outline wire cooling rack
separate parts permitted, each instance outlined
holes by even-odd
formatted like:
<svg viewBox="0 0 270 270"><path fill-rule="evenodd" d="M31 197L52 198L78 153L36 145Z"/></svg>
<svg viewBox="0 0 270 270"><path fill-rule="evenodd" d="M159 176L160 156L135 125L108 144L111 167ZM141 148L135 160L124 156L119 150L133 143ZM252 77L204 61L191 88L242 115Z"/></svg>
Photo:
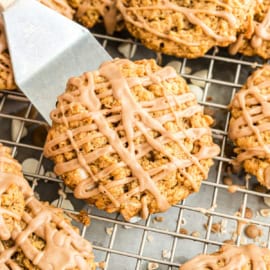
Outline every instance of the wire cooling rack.
<svg viewBox="0 0 270 270"><path fill-rule="evenodd" d="M62 208L67 212L75 214L84 208L91 219L91 225L87 227L77 223L73 223L79 228L82 235L93 243L96 260L105 262L105 269L111 270L120 269L135 270L143 269L176 269L187 260L200 253L209 253L217 250L225 240L233 239L236 245L255 242L259 246L270 246L270 217L259 214L267 211L268 207L264 202L264 198L270 198L268 194L259 189L254 178L241 172L231 173L230 161L233 156L232 145L227 138L228 125L230 116L227 107L235 93L242 85L253 70L263 64L262 60L258 58L246 58L242 56L229 57L226 50L215 48L203 58L191 60L156 54L123 34L118 37L110 37L103 34L95 34L97 38L110 54L114 57L123 57L117 48L126 44L128 51L128 57L133 60L143 58L154 58L163 66L172 61L177 64L179 68L178 72L189 82L194 79L203 81L203 96L200 102L205 108L205 112L213 116L215 120L212 130L215 141L221 148L221 153L214 161L214 165L211 169L208 180L204 181L199 193L191 195L185 200L169 209L166 213L152 215L146 220L135 220L131 223L125 222L120 215L106 213L75 199L69 189L64 187L61 180L55 177L51 172L53 167L52 163L43 157L42 147L33 143L37 137L37 128L46 124L40 117L32 118L32 105L22 93L15 91L0 91L0 142L11 147L13 155L21 162L33 157L36 163L23 169L25 176L29 181L36 194L42 200L47 200ZM254 240L247 238L243 230L249 224L255 224L262 230L262 235ZM228 175L238 187L235 193L228 192L228 186L224 184L223 179ZM205 70L207 75L204 79L191 75L200 70ZM18 130L11 140L11 127L16 122ZM253 213L252 219L245 218L245 213L251 209ZM28 133L25 137L25 129Z"/></svg>

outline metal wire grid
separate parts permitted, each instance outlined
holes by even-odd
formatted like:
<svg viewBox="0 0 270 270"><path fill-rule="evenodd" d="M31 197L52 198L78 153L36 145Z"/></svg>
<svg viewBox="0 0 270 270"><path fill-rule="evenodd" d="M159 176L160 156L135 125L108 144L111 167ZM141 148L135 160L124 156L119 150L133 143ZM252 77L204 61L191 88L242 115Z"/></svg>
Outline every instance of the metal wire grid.
<svg viewBox="0 0 270 270"><path fill-rule="evenodd" d="M234 175L234 181L242 186L234 195L228 192L228 186L223 184L222 179L226 173L226 168L231 161L231 146L227 139L228 124L230 115L227 110L227 105L235 93L242 85L253 68L263 65L260 59L239 57L230 57L222 50L215 49L204 57L198 60L177 59L172 57L157 55L145 48L135 41L130 39L110 37L102 34L95 35L113 57L122 57L116 49L121 43L130 44L129 58L136 59L146 57L154 57L163 65L170 61L181 61L182 64L179 73L188 80L196 79L205 81L203 96L201 104L214 112L216 123L212 129L215 140L221 147L221 152L211 170L208 180L203 182L199 194L192 195L177 205L173 206L168 212L150 216L147 220L134 223L125 222L119 215L105 213L74 199L67 189L62 186L62 180L39 173L41 166L45 166L45 171L52 170L52 163L43 158L42 147L34 146L31 137L31 127L29 135L22 139L23 130L25 126L38 126L46 124L42 119L30 119L32 105L21 92L0 91L0 142L12 147L12 154L20 161L32 157L38 159L38 165L34 173L24 172L25 176L29 179L33 189L37 192L42 200L57 200L57 206L61 207L67 212L77 214L82 207L86 208L93 224L89 227L76 224L80 229L82 236L92 241L97 261L106 261L106 269L150 269L149 262L157 263L160 269L178 269L179 265L199 253L209 253L218 249L224 240L235 237L237 245L251 241L243 238L243 232L235 233L240 221L256 224L262 228L264 234L255 244L270 247L270 218L256 215L256 212L262 208L267 208L263 203L263 197L270 198L268 194L257 192L252 189L255 180L244 181L244 175ZM15 141L10 138L10 128L12 120L20 120L21 125ZM193 71L201 69L207 69L207 77L203 79L187 73L187 67L191 67ZM223 233L217 234L211 231L212 225L217 222L221 222L226 228ZM74 206L73 210L64 204L66 198L58 190L63 189ZM253 209L253 219L244 218L247 207ZM21 108L25 108L25 116L17 116L13 114ZM180 232L180 228L186 228L188 233ZM163 218L162 222L157 221L157 216ZM238 215L234 214L240 209Z"/></svg>

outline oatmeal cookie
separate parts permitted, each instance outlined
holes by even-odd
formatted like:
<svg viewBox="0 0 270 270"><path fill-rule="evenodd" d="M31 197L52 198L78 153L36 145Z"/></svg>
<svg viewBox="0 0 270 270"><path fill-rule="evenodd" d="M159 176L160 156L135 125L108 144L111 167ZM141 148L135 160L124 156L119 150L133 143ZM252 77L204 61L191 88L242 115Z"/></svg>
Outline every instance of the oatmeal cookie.
<svg viewBox="0 0 270 270"><path fill-rule="evenodd" d="M234 55L238 52L248 56L252 56L257 55L265 59L270 59L270 35L269 31L270 23L270 0L258 0L257 3L254 17L252 21L248 36L241 33L239 34L236 42L230 45L229 50L230 54Z"/></svg>
<svg viewBox="0 0 270 270"><path fill-rule="evenodd" d="M68 0L70 5L76 9L76 13L75 16L76 20L86 27L91 28L97 23L103 21L107 33L111 35L116 31L119 31L123 29L124 25L122 17L120 13L116 7L116 0Z"/></svg>
<svg viewBox="0 0 270 270"><path fill-rule="evenodd" d="M117 0L117 6L123 17L127 28L132 35L140 40L147 47L156 51L175 56L193 58L202 56L210 49L214 46L227 46L236 40L236 34L241 29L245 29L253 13L254 1L250 0L228 0L216 1L200 0L196 1L184 0Z"/></svg>
<svg viewBox="0 0 270 270"><path fill-rule="evenodd" d="M248 78L247 82L240 91L236 94L231 103L230 107L232 115L230 120L229 133L229 137L232 139L236 146L235 151L237 153L237 157L236 161L243 164L244 169L249 173L255 175L260 183L270 189L270 65L264 65L263 67L257 70Z"/></svg>
<svg viewBox="0 0 270 270"><path fill-rule="evenodd" d="M37 0L40 2L50 8L60 13L70 19L73 19L74 14L74 10L72 8L68 3L67 0Z"/></svg>
<svg viewBox="0 0 270 270"><path fill-rule="evenodd" d="M249 245L241 246L239 247L228 245L223 246L218 252L212 254L206 255L199 255L184 264L180 268L180 270L193 270L218 269L244 270L261 269L270 270L270 250L266 248L262 248L252 244Z"/></svg>
<svg viewBox="0 0 270 270"><path fill-rule="evenodd" d="M23 177L20 164L10 156L10 149L0 144L0 243L0 269L6 270L11 269L20 269L43 270L53 269L74 270L84 269L85 270L95 270L95 264L91 244L84 239L78 234L78 230L71 225L69 221L65 218L61 209L55 208L46 203L42 203L36 199L28 183Z"/></svg>
<svg viewBox="0 0 270 270"><path fill-rule="evenodd" d="M213 143L209 126L213 120L208 116L203 114L203 108L197 104L195 96L189 90L184 79L180 77L172 67L161 68L152 60L142 60L134 62L124 59L117 59L111 62L105 62L96 72L88 72L79 77L71 78L67 85L66 92L59 97L56 109L51 112L52 127L48 134L44 151L45 156L54 160L56 164L54 169L56 174L61 176L69 187L73 189L76 198L84 199L89 203L109 212L120 212L127 221L133 216L140 215L145 219L151 213L165 211L172 205L187 197L190 193L198 191L202 180L207 178L209 168L212 164L212 158L218 154L220 148Z"/></svg>

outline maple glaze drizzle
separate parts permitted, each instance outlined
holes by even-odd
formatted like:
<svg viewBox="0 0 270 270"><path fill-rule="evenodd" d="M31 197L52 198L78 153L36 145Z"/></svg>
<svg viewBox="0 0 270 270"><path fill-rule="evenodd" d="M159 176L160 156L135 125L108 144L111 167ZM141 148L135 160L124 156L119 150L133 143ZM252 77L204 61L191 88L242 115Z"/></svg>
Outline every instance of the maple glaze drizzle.
<svg viewBox="0 0 270 270"><path fill-rule="evenodd" d="M89 0L85 0L80 4L79 4L76 16L79 18L81 17L88 12L94 11L98 11L98 12L103 18L105 27L108 34L112 35L116 29L117 23L119 23L122 19L122 18L118 11L116 7L116 1L114 0L104 0L96 1L95 4L91 4Z"/></svg>
<svg viewBox="0 0 270 270"><path fill-rule="evenodd" d="M269 116L270 118L270 94L262 92L263 89L270 88L270 78L264 76L263 72L270 72L270 65L264 65L261 69L257 70L248 80L245 88L240 90L235 96L231 105L232 107L241 109L241 115L239 116L230 123L229 136L233 141L246 136L255 136L257 140L257 145L243 149L243 152L239 153L237 157L237 161L242 162L245 160L250 159L256 156L260 158L270 158L270 145L265 144L262 132L269 131L270 127ZM270 188L270 176L267 172L270 170L265 169L265 183L268 188ZM259 77L265 78L258 84L254 84Z"/></svg>
<svg viewBox="0 0 270 270"><path fill-rule="evenodd" d="M262 248L252 244L238 247L228 245L223 246L218 253L207 255L201 255L197 256L181 266L179 270L206 270L204 269L215 270L219 269L222 270L241 270L246 268L251 262L252 269L256 269L265 270L267 269L264 259L270 256L270 251L266 248Z"/></svg>
<svg viewBox="0 0 270 270"><path fill-rule="evenodd" d="M140 10L169 10L173 12L182 13L188 21L188 22L192 24L200 27L206 35L214 39L219 43L229 42L233 42L237 39L234 35L228 36L224 36L220 34L213 32L215 31L196 15L202 13L207 15L214 16L221 18L227 22L230 28L233 28L237 27L237 20L233 13L232 7L227 4L223 3L214 0L213 2L217 4L219 7L225 9L223 10L199 9L183 7L168 0L161 0L158 4L154 4L150 6L136 7L125 7L122 0L117 0L117 6L121 13L125 21L135 25L135 26L155 35L158 37L170 40L174 42L188 46L198 46L201 44L199 42L195 42L189 41L175 35L171 34L163 33L152 27L147 23L144 17L138 14L135 15L135 12ZM132 12L137 19L133 19L131 14Z"/></svg>
<svg viewBox="0 0 270 270"><path fill-rule="evenodd" d="M178 76L175 70L169 66L152 73L150 67L147 76L125 78L121 73L121 67L126 64L134 65L131 61L118 59L111 62L105 62L96 73L87 72L80 78L72 78L69 82L74 90L62 94L58 99L58 104L56 109L51 112L52 122L64 125L68 131L46 141L44 152L45 156L50 157L73 150L77 153L77 157L65 162L56 164L55 169L56 174L60 175L78 169L83 171L81 181L75 189L74 193L77 198L87 199L100 193L106 194L112 203L112 209L119 209L120 205L136 194L147 190L153 195L160 211L165 211L170 205L158 189L158 181L164 179L165 175L177 169L186 176L194 190L198 191L199 185L185 172L185 168L194 164L197 165L203 175L207 177L207 169L203 168L199 161L216 156L219 152L219 147L214 144L210 146L201 145L200 151L193 155L189 152L181 141L188 137L193 141L198 140L205 135L210 135L210 128L191 128L187 130L181 130L175 133L167 131L162 125L169 121L177 121L177 118L184 117L189 118L202 111L202 107L195 104L185 109L181 110L177 107L184 103L196 99L192 93L185 93L178 96L166 95L166 90L162 83ZM154 83L159 84L164 91L165 96L138 103L132 93L131 87L140 85L149 86ZM170 160L167 164L145 171L138 161L152 150L156 150L166 156ZM89 165L104 155L113 153L117 153L121 160L105 168L94 175ZM131 171L133 176L111 181L105 186L99 183L99 179L107 177L116 169L127 166ZM103 137L104 135L110 144L84 154L78 149L93 138ZM108 189L129 183L137 180L139 185L116 199ZM172 142L176 143L186 155L186 159L179 159L168 151L163 145ZM100 95L104 97L113 95L114 98L120 105L111 109L102 109ZM88 111L81 114L67 115L67 111L74 105L79 103L84 106ZM81 121L88 118L94 121L90 124L71 129L69 124L73 121ZM80 132L98 131L93 135L88 135L78 141L73 138ZM166 114L156 118L152 117L149 112L168 110ZM105 78L109 83L94 83L94 74ZM135 145L134 140L143 134L147 142ZM109 90L104 94L96 95L96 90L105 85ZM161 135L155 139L149 135L149 131L156 131ZM68 145L58 148L57 145L66 140L71 141ZM111 123L122 121L115 129L111 128ZM124 130L126 136L121 138L118 134L120 130ZM145 200L142 215L145 217L147 212ZM112 110L116 114L106 117Z"/></svg>
<svg viewBox="0 0 270 270"><path fill-rule="evenodd" d="M59 209L49 207L39 201L34 197L33 192L28 183L23 177L21 171L21 167L17 161L11 158L8 148L0 144L0 198L13 185L17 186L23 194L25 201L25 209L21 215L15 213L5 208L0 206L0 240L14 240L14 246L0 250L0 269L13 269L17 270L24 269L15 262L12 257L20 248L26 257L36 266L43 270L66 270L76 268L83 270L89 270L89 265L86 260L93 257L91 244L85 240L62 218L58 214ZM33 233L44 240L45 244L44 250L41 251L34 247L31 240L29 238ZM5 223L5 219L2 214L13 218L15 225L13 231L9 231L8 227ZM14 168L14 173L10 172L5 172L4 166L10 166ZM26 226L22 226L23 222Z"/></svg>
<svg viewBox="0 0 270 270"><path fill-rule="evenodd" d="M263 19L262 22L254 21L253 20L253 24L251 27L252 31L253 31L251 39L249 45L254 49L259 49L262 45L264 41L270 41L270 34L269 30L270 24L270 6L269 6ZM240 34L238 37L236 42L230 45L229 50L230 54L234 55L240 50L242 45L243 45L244 39L244 35Z"/></svg>

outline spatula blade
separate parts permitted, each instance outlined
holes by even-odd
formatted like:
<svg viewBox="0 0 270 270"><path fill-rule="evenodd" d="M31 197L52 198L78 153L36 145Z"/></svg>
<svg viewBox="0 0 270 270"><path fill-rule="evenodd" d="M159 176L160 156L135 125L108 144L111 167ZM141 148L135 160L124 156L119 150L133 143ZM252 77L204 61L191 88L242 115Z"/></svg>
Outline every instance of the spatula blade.
<svg viewBox="0 0 270 270"><path fill-rule="evenodd" d="M67 81L70 77L79 75L86 71L96 70L101 63L111 59L109 55L88 30L50 9L44 6L35 0L17 0L13 5L3 12L4 23L14 72L15 80L18 86L34 105L48 123L50 123L49 113L55 106L57 96L63 92Z"/></svg>

